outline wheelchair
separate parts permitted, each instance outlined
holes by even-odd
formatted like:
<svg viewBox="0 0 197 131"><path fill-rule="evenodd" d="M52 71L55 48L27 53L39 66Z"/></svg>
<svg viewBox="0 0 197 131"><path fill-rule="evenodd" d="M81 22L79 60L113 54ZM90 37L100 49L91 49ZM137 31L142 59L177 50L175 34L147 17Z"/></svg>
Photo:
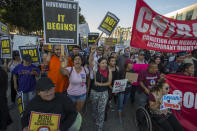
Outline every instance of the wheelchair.
<svg viewBox="0 0 197 131"><path fill-rule="evenodd" d="M135 124L138 129L138 131L163 131L161 127L158 124L153 118L153 116L151 116L150 110L148 105L144 106L146 107L138 107L135 114Z"/></svg>

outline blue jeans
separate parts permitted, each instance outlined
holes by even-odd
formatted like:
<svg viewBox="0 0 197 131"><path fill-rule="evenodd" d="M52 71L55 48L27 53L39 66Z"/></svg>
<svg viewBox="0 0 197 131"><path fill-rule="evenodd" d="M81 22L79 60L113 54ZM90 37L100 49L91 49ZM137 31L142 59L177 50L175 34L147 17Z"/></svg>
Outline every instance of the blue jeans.
<svg viewBox="0 0 197 131"><path fill-rule="evenodd" d="M118 96L118 112L122 112L123 108L123 105L126 104L131 94L130 92L126 94L124 93L119 93Z"/></svg>
<svg viewBox="0 0 197 131"><path fill-rule="evenodd" d="M73 102L78 101L85 101L86 99L86 93L79 96L75 96L71 95L68 94L68 96Z"/></svg>

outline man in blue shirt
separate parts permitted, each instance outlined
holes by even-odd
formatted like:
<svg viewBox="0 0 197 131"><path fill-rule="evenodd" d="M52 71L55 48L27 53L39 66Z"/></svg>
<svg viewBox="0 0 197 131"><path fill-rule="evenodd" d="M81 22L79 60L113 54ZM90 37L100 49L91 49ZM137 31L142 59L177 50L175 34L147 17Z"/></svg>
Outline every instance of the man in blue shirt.
<svg viewBox="0 0 197 131"><path fill-rule="evenodd" d="M165 72L165 73L170 74L177 73L175 72L179 72L182 70L180 70L184 64L184 62L183 62L185 58L185 53L184 52L181 52L177 53L177 55L175 61L170 62L166 65Z"/></svg>
<svg viewBox="0 0 197 131"><path fill-rule="evenodd" d="M14 88L15 88L17 92L22 92L23 94L23 101L25 105L35 96L34 90L36 85L36 77L39 77L40 72L38 68L34 65L31 62L31 56L29 55L24 55L23 59L23 63L16 66L14 70L12 71L14 80ZM18 82L18 87L17 84L17 80Z"/></svg>

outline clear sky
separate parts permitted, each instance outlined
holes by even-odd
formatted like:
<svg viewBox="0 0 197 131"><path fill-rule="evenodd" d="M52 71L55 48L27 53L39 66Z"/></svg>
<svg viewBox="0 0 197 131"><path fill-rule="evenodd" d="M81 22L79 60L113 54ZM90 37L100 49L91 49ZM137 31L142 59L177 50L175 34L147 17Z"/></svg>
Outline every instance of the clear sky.
<svg viewBox="0 0 197 131"><path fill-rule="evenodd" d="M120 18L119 26L124 27L131 27L133 22L134 12L135 10L136 0L79 0L79 4L82 10L82 13L85 17L87 22L88 22L90 29L91 32L98 32L98 30L97 29L102 20L107 12L108 11L112 12L113 13L118 17ZM186 6L193 5L191 4L197 3L197 0L144 0L152 9L161 14L166 14L173 11L180 9Z"/></svg>

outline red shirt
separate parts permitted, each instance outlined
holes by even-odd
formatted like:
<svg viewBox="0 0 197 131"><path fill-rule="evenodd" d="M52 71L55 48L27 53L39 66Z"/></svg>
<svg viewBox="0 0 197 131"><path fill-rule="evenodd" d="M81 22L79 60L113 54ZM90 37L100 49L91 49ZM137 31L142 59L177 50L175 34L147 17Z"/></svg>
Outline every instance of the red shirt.
<svg viewBox="0 0 197 131"><path fill-rule="evenodd" d="M143 82L144 84L146 87L146 88L150 89L154 86L155 86L157 82L160 78L160 74L158 73L153 74L148 72L148 70L144 70L146 71L142 71L139 75L139 80L138 78L139 83L141 80L142 84ZM145 90L140 86L139 86L142 90L143 91Z"/></svg>

